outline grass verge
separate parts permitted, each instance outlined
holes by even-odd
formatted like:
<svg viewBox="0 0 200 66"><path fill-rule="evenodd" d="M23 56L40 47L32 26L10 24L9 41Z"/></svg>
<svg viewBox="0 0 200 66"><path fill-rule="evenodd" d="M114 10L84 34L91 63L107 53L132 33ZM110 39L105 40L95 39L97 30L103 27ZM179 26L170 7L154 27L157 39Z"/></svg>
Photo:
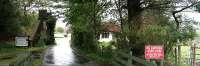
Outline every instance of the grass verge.
<svg viewBox="0 0 200 66"><path fill-rule="evenodd" d="M82 57L84 57L90 61L94 61L101 65L106 66L110 66L111 65L114 58L115 51L115 47L109 42L101 42L103 43L99 43L99 47L100 47L98 51L93 51L80 48L78 49L74 49L79 52L77 53L84 56Z"/></svg>
<svg viewBox="0 0 200 66"><path fill-rule="evenodd" d="M46 49L50 46L46 46L44 47L39 47L25 48L18 48L20 47L16 48L18 47L8 48L3 48L3 50L1 50L0 59L0 64L12 64L16 62L17 61L19 61L19 59L24 59L24 57L18 57L17 54L21 52L41 52L41 54L43 54L45 49ZM40 59L33 59L33 66L40 66L42 64L43 58L38 58ZM5 50L7 51L2 51ZM9 49L9 53L8 51Z"/></svg>

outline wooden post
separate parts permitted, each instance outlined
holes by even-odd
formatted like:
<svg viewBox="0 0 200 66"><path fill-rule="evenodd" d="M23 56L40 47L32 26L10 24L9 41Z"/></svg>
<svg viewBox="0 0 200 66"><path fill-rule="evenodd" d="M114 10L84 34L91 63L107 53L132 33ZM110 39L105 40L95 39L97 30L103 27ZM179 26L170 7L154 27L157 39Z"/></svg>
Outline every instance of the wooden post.
<svg viewBox="0 0 200 66"><path fill-rule="evenodd" d="M126 66L132 66L132 59L130 58L128 58L128 65ZM132 51L130 51L129 55L130 53L130 57L132 57Z"/></svg>
<svg viewBox="0 0 200 66"><path fill-rule="evenodd" d="M176 66L179 66L179 49L178 45L176 45L175 50L175 62Z"/></svg>
<svg viewBox="0 0 200 66"><path fill-rule="evenodd" d="M194 52L194 56L193 54L194 58L193 60L194 60L193 64L195 65L192 66L196 66L196 44L194 44L194 51L193 49Z"/></svg>
<svg viewBox="0 0 200 66"><path fill-rule="evenodd" d="M181 45L178 45L177 50L178 58L177 56L178 61L178 65L180 66L181 62Z"/></svg>
<svg viewBox="0 0 200 66"><path fill-rule="evenodd" d="M176 47L177 53L176 52L177 55L177 59L176 57L177 61L177 66L180 66L181 62L181 44L178 38L177 43L177 49Z"/></svg>
<svg viewBox="0 0 200 66"><path fill-rule="evenodd" d="M192 66L196 66L195 61L196 63L196 44L193 44L192 47Z"/></svg>
<svg viewBox="0 0 200 66"><path fill-rule="evenodd" d="M162 59L160 62L160 66L164 66L164 61Z"/></svg>

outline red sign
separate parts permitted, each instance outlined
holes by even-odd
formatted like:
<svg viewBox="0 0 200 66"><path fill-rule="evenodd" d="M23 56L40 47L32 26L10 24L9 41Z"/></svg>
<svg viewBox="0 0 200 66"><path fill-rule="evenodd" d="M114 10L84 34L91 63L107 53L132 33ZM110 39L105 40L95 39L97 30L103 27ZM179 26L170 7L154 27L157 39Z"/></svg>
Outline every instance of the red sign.
<svg viewBox="0 0 200 66"><path fill-rule="evenodd" d="M148 59L162 59L160 60L164 59L164 50L163 45L146 45L145 48L145 58Z"/></svg>

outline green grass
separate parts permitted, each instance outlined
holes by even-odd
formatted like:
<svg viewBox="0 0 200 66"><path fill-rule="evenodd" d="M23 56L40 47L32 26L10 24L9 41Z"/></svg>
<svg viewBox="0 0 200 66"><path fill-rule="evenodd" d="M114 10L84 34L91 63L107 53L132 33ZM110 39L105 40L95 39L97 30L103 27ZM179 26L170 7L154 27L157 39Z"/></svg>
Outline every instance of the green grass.
<svg viewBox="0 0 200 66"><path fill-rule="evenodd" d="M18 57L15 55L19 52L26 52L24 51L33 52L42 52L49 47L46 46L44 47L39 47L25 48L16 48L10 52L8 52L2 51L4 52L0 54L0 64L11 64L17 62L15 61L19 61L19 59L24 59L24 57ZM40 59L35 59L33 60L34 66L40 66L42 63L42 58ZM10 48L7 48L8 51ZM6 48L5 49L6 51Z"/></svg>
<svg viewBox="0 0 200 66"><path fill-rule="evenodd" d="M85 50L81 48L78 49L79 53L80 53L87 57L87 59L94 61L100 64L108 64L112 63L114 52L113 53L114 50L110 42L100 42L98 46L100 46L98 47L102 48L97 51L91 51L93 52L86 50Z"/></svg>
<svg viewBox="0 0 200 66"><path fill-rule="evenodd" d="M49 47L47 46L43 47L40 47L30 48L29 51L34 52L38 52L43 54L45 49L47 49ZM37 59L33 59L33 66L41 66L43 59L44 58L41 58Z"/></svg>
<svg viewBox="0 0 200 66"><path fill-rule="evenodd" d="M196 55L196 58L199 59L200 59L200 54L200 49L196 49L196 54L199 54L199 55Z"/></svg>
<svg viewBox="0 0 200 66"><path fill-rule="evenodd" d="M189 57L190 51L190 47L188 46L181 46L181 57L184 58L189 58L190 56Z"/></svg>
<svg viewBox="0 0 200 66"><path fill-rule="evenodd" d="M187 64L182 64L179 66L190 66Z"/></svg>
<svg viewBox="0 0 200 66"><path fill-rule="evenodd" d="M44 50L48 48L48 46L43 46L45 47L37 47L25 48L16 48L16 51L29 51L27 52L37 51Z"/></svg>
<svg viewBox="0 0 200 66"><path fill-rule="evenodd" d="M86 54L86 56L93 60L94 60L99 63L103 63L101 64L106 63L111 63L111 62L113 58L112 52L98 52L94 53L90 53Z"/></svg>
<svg viewBox="0 0 200 66"><path fill-rule="evenodd" d="M41 66L43 60L41 59L34 59L33 62L33 66Z"/></svg>
<svg viewBox="0 0 200 66"><path fill-rule="evenodd" d="M187 58L190 58L190 53L191 55L190 50L191 52L190 46L181 46L181 59L183 60ZM196 54L200 54L200 49L196 48ZM200 59L200 55L196 55L196 59ZM181 64L181 66L189 66L189 64Z"/></svg>
<svg viewBox="0 0 200 66"><path fill-rule="evenodd" d="M99 43L99 47L103 49L106 48L111 48L113 50L117 49L116 48L113 44L112 46L112 41L110 42L101 42Z"/></svg>
<svg viewBox="0 0 200 66"><path fill-rule="evenodd" d="M43 51L49 47L48 45L47 47L43 41L39 41L36 45L38 46L36 47L29 48L21 47L16 47L15 45L15 41L11 41L9 42L0 42L0 64L10 64L14 63L18 61L20 61L20 58L22 60L26 57L17 57L17 54L20 52L39 52L43 53ZM44 59L40 58L42 59L34 59L33 62L35 65L33 66L40 66L42 64L42 60Z"/></svg>
<svg viewBox="0 0 200 66"><path fill-rule="evenodd" d="M190 55L188 54L192 54L190 52L190 47L188 46L181 46L181 57L184 58L190 58ZM200 49L196 49L196 54L200 54ZM196 59L200 59L200 55L196 55Z"/></svg>
<svg viewBox="0 0 200 66"><path fill-rule="evenodd" d="M110 42L100 42L99 45L100 47L104 48L110 46Z"/></svg>
<svg viewBox="0 0 200 66"><path fill-rule="evenodd" d="M1 64L11 64L17 62L15 61L19 61L19 59L23 58L21 57L13 57L13 58L1 60L0 63Z"/></svg>
<svg viewBox="0 0 200 66"><path fill-rule="evenodd" d="M11 54L7 56L6 55L7 59L6 57L5 59L5 55L4 58L3 57L0 61L0 64L12 64L17 62L20 61L25 60L23 59L28 58L23 56L18 56L15 54ZM10 57L8 57L8 56L9 56Z"/></svg>
<svg viewBox="0 0 200 66"><path fill-rule="evenodd" d="M188 46L181 46L181 61L185 60L186 58L190 58L190 47ZM182 64L179 66L189 66L189 64Z"/></svg>

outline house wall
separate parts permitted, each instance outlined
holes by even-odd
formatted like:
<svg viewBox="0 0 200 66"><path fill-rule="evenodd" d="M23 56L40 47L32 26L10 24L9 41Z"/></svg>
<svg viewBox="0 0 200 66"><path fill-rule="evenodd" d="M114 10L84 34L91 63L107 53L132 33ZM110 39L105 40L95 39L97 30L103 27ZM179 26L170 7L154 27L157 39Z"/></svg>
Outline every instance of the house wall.
<svg viewBox="0 0 200 66"><path fill-rule="evenodd" d="M107 38L103 38L103 36L104 35L100 34L100 37L98 41L101 42L109 42L113 40L113 36L111 32L109 32L109 37Z"/></svg>

